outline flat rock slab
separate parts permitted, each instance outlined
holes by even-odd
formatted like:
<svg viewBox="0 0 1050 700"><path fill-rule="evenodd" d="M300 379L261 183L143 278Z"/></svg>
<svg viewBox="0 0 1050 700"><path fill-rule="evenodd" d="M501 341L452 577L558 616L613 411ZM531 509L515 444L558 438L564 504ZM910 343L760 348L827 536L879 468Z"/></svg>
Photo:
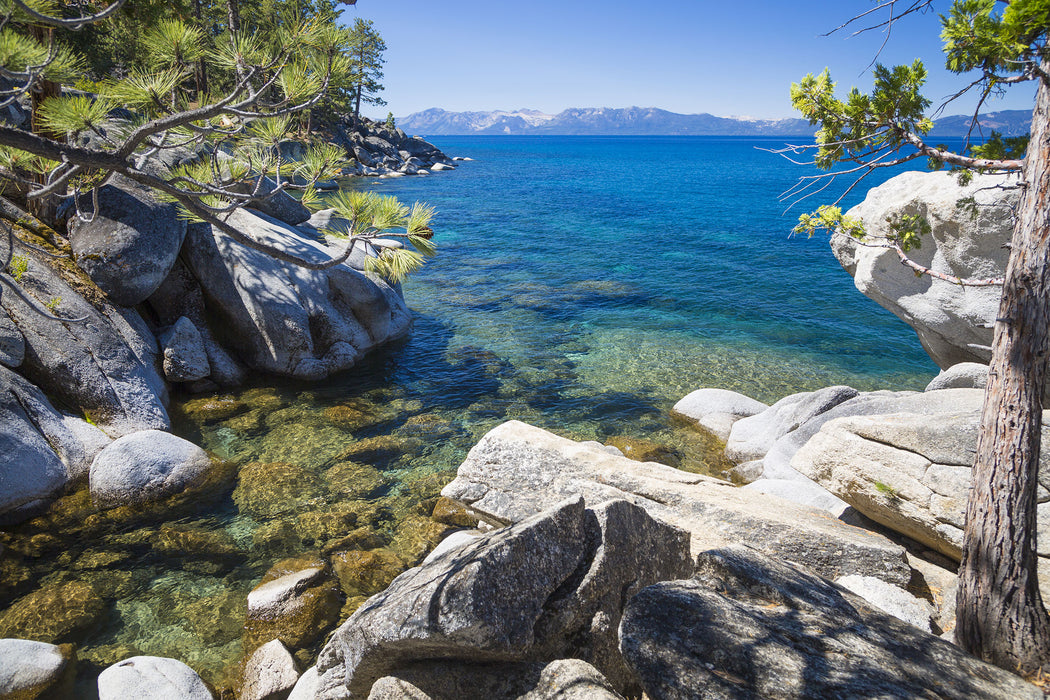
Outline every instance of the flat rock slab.
<svg viewBox="0 0 1050 700"><path fill-rule="evenodd" d="M898 586L905 586L911 577L903 549L883 536L847 525L828 513L760 493L746 492L727 482L654 463L641 463L607 452L595 446L575 442L517 421L510 421L490 431L470 452L453 480L441 495L467 503L475 510L506 522L518 522L573 495L582 495L590 503L622 498L644 508L650 515L690 532L693 554L740 541L779 559L800 563L831 579L850 574L876 577Z"/></svg>
<svg viewBox="0 0 1050 700"><path fill-rule="evenodd" d="M975 698L1018 699L1044 697L1040 690L1012 674L975 659L944 640L925 633L882 612L840 587L738 545L702 554L693 580L660 583L642 590L628 606L620 628L622 654L638 674L650 700L682 700L698 698L931 698L969 700Z"/></svg>
<svg viewBox="0 0 1050 700"><path fill-rule="evenodd" d="M961 558L967 502L980 422L979 410L929 415L905 413L838 418L828 422L797 452L791 463L793 467L851 505L866 516L957 561ZM1038 532L1050 534L1050 428L1044 428L1042 436L1042 455L1039 474ZM1050 556L1050 540L1050 536L1039 538L1039 555Z"/></svg>

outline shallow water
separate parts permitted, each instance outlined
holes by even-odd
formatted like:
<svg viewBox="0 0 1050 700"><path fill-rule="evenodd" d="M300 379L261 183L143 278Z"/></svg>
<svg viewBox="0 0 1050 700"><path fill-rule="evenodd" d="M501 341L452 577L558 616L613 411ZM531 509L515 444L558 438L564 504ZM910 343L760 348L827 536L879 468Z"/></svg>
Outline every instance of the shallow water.
<svg viewBox="0 0 1050 700"><path fill-rule="evenodd" d="M794 216L782 217L776 198L802 172L755 147L776 141L702 138L444 137L435 142L451 154L474 157L452 173L351 184L434 204L440 256L405 284L405 294L416 315L414 334L337 377L313 386L270 381L217 397L175 397L175 430L230 462L231 477L210 496L159 511L95 511L83 492L61 500L48 515L0 534L0 634L77 642L84 674L136 653L180 658L219 686L232 686L242 652L246 595L276 561L306 552L332 552L351 531L374 556L369 580L344 589L348 611L400 569L413 564L440 534L426 517L436 495L477 439L504 420L519 419L573 438L629 445L634 453L691 470L720 473L724 466L713 443L670 418L669 406L694 388L712 386L733 389L769 402L789 393L845 382L859 389L922 388L936 372L909 328L858 294L822 242L788 239Z"/></svg>

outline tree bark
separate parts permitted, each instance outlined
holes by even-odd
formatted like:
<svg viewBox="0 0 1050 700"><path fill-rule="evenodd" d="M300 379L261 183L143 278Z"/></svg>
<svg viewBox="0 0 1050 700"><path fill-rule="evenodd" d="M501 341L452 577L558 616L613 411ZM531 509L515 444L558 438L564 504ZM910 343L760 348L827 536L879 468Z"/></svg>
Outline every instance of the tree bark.
<svg viewBox="0 0 1050 700"><path fill-rule="evenodd" d="M956 638L960 645L977 657L1026 676L1050 664L1050 623L1038 588L1036 546L1036 499L1042 411L1050 319L1050 86L1044 79L1039 86L1033 116L1031 138L1022 174L1025 186L1018 208L998 318L995 325L992 354L967 513L965 538L959 574ZM1050 69L1050 60L1042 68Z"/></svg>

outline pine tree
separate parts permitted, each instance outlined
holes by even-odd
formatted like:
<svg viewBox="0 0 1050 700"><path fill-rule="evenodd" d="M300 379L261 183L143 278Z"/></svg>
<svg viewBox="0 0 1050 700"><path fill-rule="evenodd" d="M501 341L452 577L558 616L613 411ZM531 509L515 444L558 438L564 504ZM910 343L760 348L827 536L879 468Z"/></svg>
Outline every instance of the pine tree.
<svg viewBox="0 0 1050 700"><path fill-rule="evenodd" d="M353 62L354 77L352 89L354 98L353 109L353 119L355 125L359 124L361 102L378 106L387 104L378 94L384 86L378 81L383 78L382 67L384 63L383 53L386 49L385 43L370 20L356 18L350 33L350 52Z"/></svg>
<svg viewBox="0 0 1050 700"><path fill-rule="evenodd" d="M207 222L240 243L292 264L320 270L345 262L358 240L390 234L391 229L403 228L401 235L426 255L434 248L425 238L431 211L422 205L410 209L369 200L339 203L350 222L350 239L342 253L325 262L309 262L248 237L225 222L227 212L291 189L301 189L304 203L316 202L315 181L337 177L347 163L345 150L328 143L310 143L303 159L293 163L282 156L281 143L291 137L294 117L318 105L333 85L349 85L353 76L347 50L351 37L327 16L304 18L290 15L271 31L237 31L225 26L211 36L194 23L171 17L139 29L150 52L124 76L103 78L93 94L65 94L61 88L82 79L89 63L64 40L70 32L115 18L127 0L118 0L92 15L81 14L81 5L47 0L0 0L0 63L10 84L0 90L0 109L20 101L49 82L58 87L54 94L33 102L33 132L0 123L0 183L6 196L14 196L31 205L72 192L78 216L90 218L97 209L98 190L115 172L178 204L187 217ZM389 253L375 268L396 277L418 265L415 251L402 250ZM173 169L162 167L165 152L197 153ZM207 65L211 93L199 94L196 76L202 63ZM15 240L9 236L4 263L13 261ZM0 281L14 289L11 276L0 273ZM95 202L89 212L79 209L86 200ZM222 4L231 15L234 1ZM113 116L119 106L124 116Z"/></svg>
<svg viewBox="0 0 1050 700"><path fill-rule="evenodd" d="M924 115L930 103L921 92L927 73L919 60L910 66L874 67L875 83L870 95L854 89L841 101L828 72L808 76L792 87L792 103L813 123L818 123L815 164L829 170L842 163L850 164L837 173L863 174L920 157L966 171L1019 171L1022 189L993 339L992 354L969 500L957 606L957 642L975 656L1028 676L1050 667L1050 622L1039 593L1036 566L1036 492L1050 315L1050 46L1050 1L1019 0L998 4L993 0L954 0L942 22L946 66L955 73L979 72L970 86L982 105L989 96L1012 85L1034 81L1038 86L1027 152L1020 159L999 137L961 154L927 144L926 137L934 123ZM842 215L836 206L825 206L800 218L798 230L811 233L819 227L863 239L863 225ZM932 6L932 0L886 0L879 4L893 14L881 27ZM903 260L923 229L917 220L881 244L896 249Z"/></svg>

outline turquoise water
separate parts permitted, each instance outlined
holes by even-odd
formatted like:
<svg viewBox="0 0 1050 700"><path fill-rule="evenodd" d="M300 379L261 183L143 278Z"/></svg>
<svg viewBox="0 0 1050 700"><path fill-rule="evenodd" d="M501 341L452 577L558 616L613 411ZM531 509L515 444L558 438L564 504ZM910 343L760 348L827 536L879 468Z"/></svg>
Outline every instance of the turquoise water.
<svg viewBox="0 0 1050 700"><path fill-rule="evenodd" d="M438 333L448 336L448 347L467 345L489 348L521 370L543 376L552 358L572 365L572 379L547 387L558 396L551 411L613 411L619 392L659 410L701 385L732 388L769 402L791 392L842 382L862 388L921 388L936 371L909 327L858 293L823 241L788 236L800 210L786 214L777 197L808 171L760 149L782 145L778 140L706 137L440 137L433 141L449 154L473 157L454 171L423 178L400 178L362 184L407 200L424 199L440 211L434 225L442 255L404 286L410 305L420 314L416 339L403 351L407 366L441 372L426 361Z"/></svg>
<svg viewBox="0 0 1050 700"><path fill-rule="evenodd" d="M474 158L451 173L351 183L438 208L433 224L441 254L403 285L416 320L413 336L375 353L358 366L324 382L306 385L269 380L219 397L176 396L171 410L176 430L231 463L233 478L211 498L156 512L96 511L85 491L62 499L48 515L0 533L0 634L78 643L82 689L89 689L98 670L127 656L149 654L183 659L219 688L236 688L241 657L257 643L245 633L245 597L276 561L302 555L336 558L346 548L371 568L339 577L344 617L403 568L413 565L441 534L429 517L435 498L472 445L487 431L507 419L520 419L576 439L595 439L627 447L641 456L695 471L722 472L718 446L668 415L673 403L695 388L722 386L771 402L789 393L845 382L860 389L922 388L937 371L907 326L856 292L823 241L788 238L797 212L784 217L777 199L805 171L755 147L778 147L779 141L692 137L447 137L434 140L446 153ZM296 651L303 666L312 664L319 639Z"/></svg>

